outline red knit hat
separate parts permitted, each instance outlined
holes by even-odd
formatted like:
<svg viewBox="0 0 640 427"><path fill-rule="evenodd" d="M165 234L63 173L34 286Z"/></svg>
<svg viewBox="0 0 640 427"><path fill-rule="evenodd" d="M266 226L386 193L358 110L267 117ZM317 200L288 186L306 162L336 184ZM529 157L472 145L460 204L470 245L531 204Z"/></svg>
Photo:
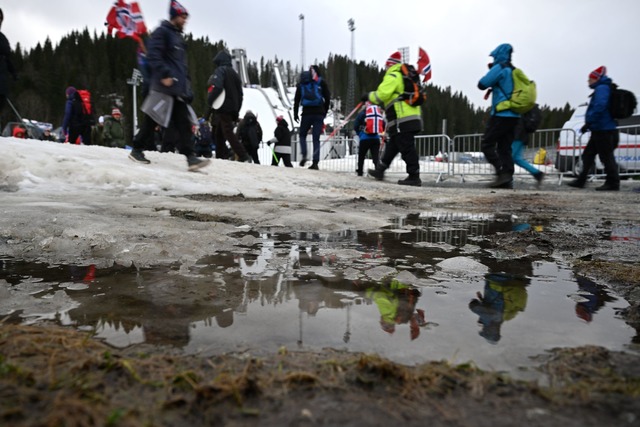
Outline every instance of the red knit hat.
<svg viewBox="0 0 640 427"><path fill-rule="evenodd" d="M589 79L598 80L602 77L605 76L607 71L605 66L601 66L593 70L589 75Z"/></svg>
<svg viewBox="0 0 640 427"><path fill-rule="evenodd" d="M399 51L395 51L397 52L392 53L388 59L386 60L385 67L388 68L392 66L393 65L398 64L402 62L402 55Z"/></svg>

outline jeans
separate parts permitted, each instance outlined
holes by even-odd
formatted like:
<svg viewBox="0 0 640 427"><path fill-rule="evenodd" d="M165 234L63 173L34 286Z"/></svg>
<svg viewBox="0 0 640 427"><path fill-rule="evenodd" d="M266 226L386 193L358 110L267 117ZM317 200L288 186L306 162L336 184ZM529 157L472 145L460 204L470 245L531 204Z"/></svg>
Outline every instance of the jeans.
<svg viewBox="0 0 640 427"><path fill-rule="evenodd" d="M299 131L299 136L301 147L301 151L303 158L307 158L307 147L306 140L308 131L312 128L313 153L312 157L313 163L318 163L320 156L320 136L322 132L324 116L323 114L303 114L301 117L301 121Z"/></svg>

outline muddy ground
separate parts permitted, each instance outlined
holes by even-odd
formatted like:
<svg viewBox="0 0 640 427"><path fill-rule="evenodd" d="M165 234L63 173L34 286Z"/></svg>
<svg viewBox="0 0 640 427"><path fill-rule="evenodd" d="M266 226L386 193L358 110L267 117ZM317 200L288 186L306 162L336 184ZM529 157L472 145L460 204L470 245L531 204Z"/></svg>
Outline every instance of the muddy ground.
<svg viewBox="0 0 640 427"><path fill-rule="evenodd" d="M47 324L29 326L0 323L0 424L15 426L140 426L261 425L288 426L343 425L509 426L513 425L570 426L633 425L640 424L640 356L633 344L625 354L597 347L565 348L538 356L540 376L537 381L517 381L497 372L483 372L470 365L451 365L444 361L415 366L400 366L373 355L343 353L328 349L320 353L294 352L284 348L272 355L247 352L207 358L167 354L146 344L116 351L82 332ZM640 183L624 181L620 192L599 193L589 189L575 191L548 181L539 190L526 181L512 190L487 190L482 183L463 183L451 180L439 184L427 183L420 189L400 188L391 182L335 183L334 197L285 200L267 194L251 199L251 209L244 208L250 199L240 196L190 195L178 210L165 199L132 202L138 210L127 217L138 239L152 234L153 223L171 224L174 233L195 229L201 234L214 227L218 243L240 223L264 230L289 217L300 230L305 211L342 218L330 223L316 219L305 224L306 229L335 230L341 221L344 228L364 227L355 218L362 214L374 219L428 211L492 213L498 215L515 215L548 225L541 231L497 234L493 239L497 250L524 256L534 247L570 262L576 271L611 287L613 291L631 303L621 316L640 333L640 243L608 240L611 229L621 224L640 226L640 194L632 192ZM44 247L40 243L41 234L9 226L6 218L20 211L19 195L14 194L4 206L0 244L1 254L21 259L56 262L80 259L113 263L116 251L77 224L72 233L60 233ZM43 203L46 215L59 215L57 226L64 228L61 206ZM188 249L179 247L154 249L170 260ZM121 213L115 209L101 213L104 225ZM150 209L155 204L154 211L169 213L155 218ZM217 247L233 247L229 238Z"/></svg>

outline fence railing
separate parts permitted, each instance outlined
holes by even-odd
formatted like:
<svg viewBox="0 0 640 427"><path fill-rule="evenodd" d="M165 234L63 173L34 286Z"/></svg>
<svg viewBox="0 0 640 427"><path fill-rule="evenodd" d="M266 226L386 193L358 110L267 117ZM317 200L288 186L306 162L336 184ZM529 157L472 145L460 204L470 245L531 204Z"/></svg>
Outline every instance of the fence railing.
<svg viewBox="0 0 640 427"><path fill-rule="evenodd" d="M494 168L486 161L481 150L482 134L457 135L452 138L446 135L420 135L415 138L416 147L420 161L420 175L433 175L437 183L449 177L459 177L463 182L467 176L491 176L495 174ZM541 129L532 134L522 157L550 178L556 177L559 184L565 175L573 175L580 171L582 152L588 141L571 129ZM320 169L344 173L356 173L358 157L358 140L342 136L336 136L328 140L323 134L319 151ZM615 153L621 176L640 175L640 126L620 126L620 143ZM404 173L406 165L398 154L387 170L388 173ZM292 162L296 165L302 157L297 134L292 136ZM272 150L265 145L259 152L260 163L269 165L273 156ZM310 134L307 139L307 155L310 161L314 152ZM530 173L516 165L515 176L525 176ZM594 178L603 176L602 167L598 160ZM370 158L365 158L364 171L375 166ZM385 148L382 143L381 151Z"/></svg>

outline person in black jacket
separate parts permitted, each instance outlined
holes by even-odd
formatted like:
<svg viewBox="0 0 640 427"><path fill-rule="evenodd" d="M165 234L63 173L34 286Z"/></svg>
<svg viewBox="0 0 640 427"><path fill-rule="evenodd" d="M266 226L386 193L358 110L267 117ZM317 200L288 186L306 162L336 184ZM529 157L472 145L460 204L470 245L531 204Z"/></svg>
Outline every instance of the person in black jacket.
<svg viewBox="0 0 640 427"><path fill-rule="evenodd" d="M147 59L151 73L150 96L155 92L171 96L173 104L168 127L174 130L178 136L175 142L177 150L186 157L189 171L194 171L207 165L211 162L206 159L200 159L194 155L194 147L192 126L197 124L197 119L190 104L193 99L193 95L187 62L186 43L182 37L182 33L188 17L187 9L177 1L173 0L170 5L170 20L165 20L153 33L148 43ZM141 163L149 163L142 153L143 146L138 145L131 151L130 158Z"/></svg>
<svg viewBox="0 0 640 427"><path fill-rule="evenodd" d="M247 110L244 116L240 121L237 128L237 134L243 146L252 159L254 164L260 164L258 153L258 149L263 137L262 129L255 114L251 110Z"/></svg>
<svg viewBox="0 0 640 427"><path fill-rule="evenodd" d="M278 166L281 158L286 168L287 167L292 167L291 160L291 133L288 127L288 124L282 115L276 118L277 126L274 132L274 137L266 143L270 145L274 143L272 166Z"/></svg>
<svg viewBox="0 0 640 427"><path fill-rule="evenodd" d="M232 149L237 156L239 161L247 162L251 159L233 131L234 122L238 121L243 99L243 92L241 79L237 73L232 67L231 56L227 51L219 51L213 60L217 68L208 80L208 106L211 107L218 97L224 96L224 100L219 108L215 109L213 123L215 128L216 158L229 159L229 151L226 144L228 140ZM209 117L211 110L204 116Z"/></svg>
<svg viewBox="0 0 640 427"><path fill-rule="evenodd" d="M294 101L294 121L299 122L298 110L302 104L302 118L299 130L302 158L300 162L301 167L305 165L308 160L306 138L309 131L312 127L313 152L311 169L317 170L320 156L320 136L323 130L324 120L329 109L331 95L326 81L321 77L318 66L312 65L309 70L302 73L300 77L300 81L297 86Z"/></svg>
<svg viewBox="0 0 640 427"><path fill-rule="evenodd" d="M17 78L17 73L10 59L11 51L10 45L5 35L0 31L0 113L2 112L7 101L9 91L8 78L8 74L12 74L11 75L15 81ZM3 21L3 12L0 8L0 28Z"/></svg>

